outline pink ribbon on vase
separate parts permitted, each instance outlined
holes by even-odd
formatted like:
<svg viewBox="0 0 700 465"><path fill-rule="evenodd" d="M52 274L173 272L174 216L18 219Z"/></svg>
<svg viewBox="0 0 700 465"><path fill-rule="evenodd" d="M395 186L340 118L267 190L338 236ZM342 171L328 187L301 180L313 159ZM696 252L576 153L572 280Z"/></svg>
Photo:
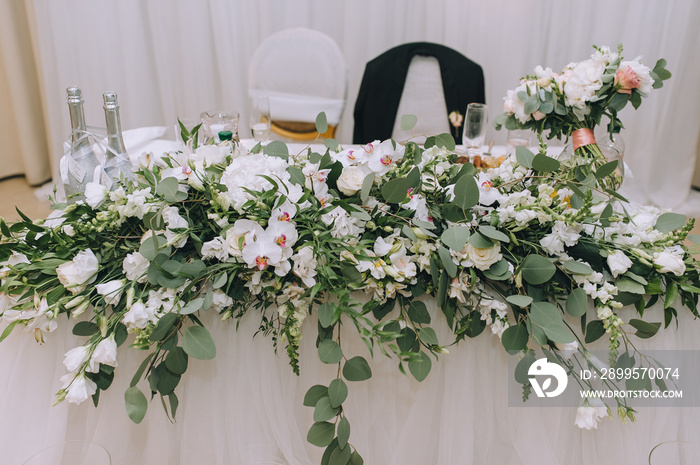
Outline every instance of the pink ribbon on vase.
<svg viewBox="0 0 700 465"><path fill-rule="evenodd" d="M586 145L596 144L593 130L588 128L582 128L573 131L571 135L572 135L573 146L575 150Z"/></svg>

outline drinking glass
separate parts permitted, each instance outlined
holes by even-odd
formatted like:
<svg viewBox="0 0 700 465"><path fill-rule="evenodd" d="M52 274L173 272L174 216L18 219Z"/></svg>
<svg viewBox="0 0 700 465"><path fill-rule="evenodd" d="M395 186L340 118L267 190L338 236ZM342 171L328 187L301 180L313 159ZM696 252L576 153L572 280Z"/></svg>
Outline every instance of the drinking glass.
<svg viewBox="0 0 700 465"><path fill-rule="evenodd" d="M514 155L518 146L529 147L531 143L531 136L532 132L529 130L509 130L507 134L507 140L506 155L509 156Z"/></svg>
<svg viewBox="0 0 700 465"><path fill-rule="evenodd" d="M485 104L477 103L470 103L467 108L464 121L463 140L467 154L471 160L476 155L480 155L485 138L488 125L488 108Z"/></svg>
<svg viewBox="0 0 700 465"><path fill-rule="evenodd" d="M252 96L250 99L250 128L252 136L256 142L263 142L269 140L271 127L270 109L269 98L266 96Z"/></svg>
<svg viewBox="0 0 700 465"><path fill-rule="evenodd" d="M203 142L209 141L213 137L216 143L220 142L218 135L220 131L230 131L233 135L231 140L238 142L238 135L239 113L234 111L226 110L214 110L203 112L200 116L202 124L202 131L204 138Z"/></svg>
<svg viewBox="0 0 700 465"><path fill-rule="evenodd" d="M25 461L22 465L111 465L111 457L107 450L102 446L92 442L81 440L68 441L48 447L38 452Z"/></svg>

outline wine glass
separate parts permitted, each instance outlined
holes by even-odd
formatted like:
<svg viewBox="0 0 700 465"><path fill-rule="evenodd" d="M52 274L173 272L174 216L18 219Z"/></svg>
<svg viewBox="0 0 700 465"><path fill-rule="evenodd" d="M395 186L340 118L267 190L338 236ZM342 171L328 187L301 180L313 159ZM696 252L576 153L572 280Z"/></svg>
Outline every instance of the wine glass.
<svg viewBox="0 0 700 465"><path fill-rule="evenodd" d="M509 156L515 154L516 150L516 147L521 146L528 148L531 142L531 137L532 131L528 130L508 130L507 135L507 140L506 155Z"/></svg>
<svg viewBox="0 0 700 465"><path fill-rule="evenodd" d="M239 113L234 111L226 110L214 110L201 113L200 117L202 124L202 128L201 129L205 138L204 142L212 138L218 143L220 141L218 136L219 132L228 131L232 132L232 138L236 143L238 140L238 135Z"/></svg>
<svg viewBox="0 0 700 465"><path fill-rule="evenodd" d="M471 160L476 155L480 155L483 144L485 139L488 122L488 108L485 104L477 103L470 103L467 108L464 120L463 140L467 154Z"/></svg>
<svg viewBox="0 0 700 465"><path fill-rule="evenodd" d="M89 441L81 440L70 440L62 443L53 445L45 448L33 455L22 464L24 465L111 465L111 458L109 453L103 446Z"/></svg>
<svg viewBox="0 0 700 465"><path fill-rule="evenodd" d="M270 107L269 98L266 96L250 96L250 128L252 136L256 142L263 142L269 140L271 128Z"/></svg>

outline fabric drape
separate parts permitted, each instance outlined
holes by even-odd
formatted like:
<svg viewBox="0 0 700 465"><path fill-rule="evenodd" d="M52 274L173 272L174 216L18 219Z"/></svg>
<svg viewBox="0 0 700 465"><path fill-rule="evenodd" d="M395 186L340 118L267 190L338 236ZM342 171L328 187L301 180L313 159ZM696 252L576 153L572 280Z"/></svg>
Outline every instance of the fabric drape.
<svg viewBox="0 0 700 465"><path fill-rule="evenodd" d="M538 65L559 69L570 62L584 60L593 53L592 45L625 46L625 56L631 60L641 54L645 63L652 66L657 58L665 57L674 76L660 90L653 92L638 111L627 107L621 114L627 146L626 161L633 175L633 184L628 190L636 201L672 208L682 207L688 199L700 130L700 88L696 84L700 78L700 38L695 29L700 20L700 3L690 0L641 0L569 2L550 0L497 0L489 3L477 0L412 0L409 5L403 0L331 2L320 0L202 1L180 0L124 0L117 2L102 0L33 0L46 100L46 117L50 124L50 147L55 158L62 153L61 144L70 129L65 105L65 88L71 85L83 86L88 124L102 125L101 93L109 89L119 94L123 128L160 125L173 126L176 118L196 117L203 111L222 107L241 111L241 133L247 130L247 72L250 56L263 39L275 32L292 27L308 27L328 34L340 45L349 68L349 96L336 138L343 144L352 141L352 113L366 62L398 44L422 41L440 43L458 51L483 67L491 121L502 111L502 97ZM505 133L490 129L486 139L505 144Z"/></svg>
<svg viewBox="0 0 700 465"><path fill-rule="evenodd" d="M29 184L36 185L51 179L51 159L48 148L41 94L42 90L36 65L33 44L33 34L34 20L31 3L13 0L0 0L0 139L2 146L0 153L0 178L16 175L25 175Z"/></svg>

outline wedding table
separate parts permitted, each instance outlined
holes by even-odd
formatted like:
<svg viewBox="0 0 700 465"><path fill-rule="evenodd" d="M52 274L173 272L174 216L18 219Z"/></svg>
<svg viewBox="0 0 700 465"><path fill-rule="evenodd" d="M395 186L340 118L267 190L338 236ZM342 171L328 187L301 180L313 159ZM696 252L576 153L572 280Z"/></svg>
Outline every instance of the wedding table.
<svg viewBox="0 0 700 465"><path fill-rule="evenodd" d="M313 409L301 405L306 390L316 384L326 384L335 377L337 366L318 363L315 335L316 317L313 313L306 322L301 343L300 377L293 374L283 350L275 355L271 341L261 334L252 337L260 324L254 310L244 315L237 332L233 321L221 321L212 311L201 314L217 345L217 358L207 361L190 359L189 368L176 391L181 403L173 420L168 419L157 398L149 402L149 411L141 424L133 424L125 412L124 393L145 355L134 351L120 353L113 387L101 393L98 409L89 400L80 405L52 404L65 370L62 363L64 353L85 340L71 334L71 324L63 324L40 345L19 328L0 344L0 463L19 465L37 450L66 440L83 439L101 444L111 453L113 465L170 464L250 465L255 464L298 465L320 464L323 450L306 443L306 434L313 421ZM430 464L544 464L549 465L646 464L653 448L652 464L688 464L700 462L700 416L695 408L666 407L640 408L635 423L624 424L616 417L603 420L596 430L583 430L575 426L576 408L538 407L508 404L509 358L496 335L485 334L449 347L450 352L433 361L432 373L421 383L399 372L397 359L389 359L377 351L372 357L351 326L342 327L343 353L366 356L374 374L369 382L351 382L348 400L342 405L353 427L349 442L360 451L366 463L379 465ZM679 328L662 329L652 340L639 340L638 348L700 351L699 324L686 312L679 311ZM433 298L424 298L441 343L447 343L450 332ZM649 321L664 321L659 304L645 313Z"/></svg>

